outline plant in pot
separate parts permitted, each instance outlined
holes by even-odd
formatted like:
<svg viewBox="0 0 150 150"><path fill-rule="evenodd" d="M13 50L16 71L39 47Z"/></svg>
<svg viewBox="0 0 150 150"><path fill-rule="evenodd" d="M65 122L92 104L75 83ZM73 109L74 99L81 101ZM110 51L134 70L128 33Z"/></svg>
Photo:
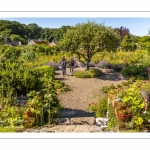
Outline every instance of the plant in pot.
<svg viewBox="0 0 150 150"><path fill-rule="evenodd" d="M32 116L32 112L31 112L30 108L28 108L25 110L25 114L27 117L31 117Z"/></svg>
<svg viewBox="0 0 150 150"><path fill-rule="evenodd" d="M121 121L130 121L132 117L132 113L130 109L127 105L128 104L121 102L123 103L118 104L117 109L116 107L117 115L118 119Z"/></svg>

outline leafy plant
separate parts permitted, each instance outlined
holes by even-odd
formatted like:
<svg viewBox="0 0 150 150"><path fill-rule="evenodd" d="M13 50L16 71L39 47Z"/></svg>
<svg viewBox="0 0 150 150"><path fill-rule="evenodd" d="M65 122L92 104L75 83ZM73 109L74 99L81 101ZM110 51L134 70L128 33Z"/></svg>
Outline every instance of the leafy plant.
<svg viewBox="0 0 150 150"><path fill-rule="evenodd" d="M118 128L119 122L117 117L115 113L115 111L111 103L109 104L108 105L108 119L107 130L116 130L114 131L118 130Z"/></svg>
<svg viewBox="0 0 150 150"><path fill-rule="evenodd" d="M90 111L94 112L95 113L95 117L106 117L107 109L107 98L105 97L106 98L102 98L101 101L100 99L98 103L94 103L94 102L88 105L87 109Z"/></svg>
<svg viewBox="0 0 150 150"><path fill-rule="evenodd" d="M85 71L76 71L74 72L74 76L78 78L90 78L99 77L102 73L102 71L98 69L93 68Z"/></svg>
<svg viewBox="0 0 150 150"><path fill-rule="evenodd" d="M105 86L101 88L103 89L101 89L104 93L108 93L110 91L108 90L115 89L115 86L113 84L109 86Z"/></svg>

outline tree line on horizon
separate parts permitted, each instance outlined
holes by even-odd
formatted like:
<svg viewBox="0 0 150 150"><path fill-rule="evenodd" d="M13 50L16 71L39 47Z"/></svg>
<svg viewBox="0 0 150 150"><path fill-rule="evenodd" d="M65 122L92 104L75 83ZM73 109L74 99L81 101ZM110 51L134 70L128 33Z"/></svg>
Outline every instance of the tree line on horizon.
<svg viewBox="0 0 150 150"><path fill-rule="evenodd" d="M74 28L73 26L63 26L59 28L43 28L39 26L35 23L27 24L29 25L22 24L16 21L2 20L0 20L0 37L11 37L9 38L13 41L20 41L24 44L27 44L29 38L32 39L38 39L40 38L46 41L46 42L50 42L55 41L56 43L59 42L60 39L63 38L63 34L69 29ZM133 41L136 42L139 37L131 34L129 29L123 26L119 27L121 28L114 28L114 30L118 31L118 32L120 36L120 44L125 36L126 35L131 36Z"/></svg>

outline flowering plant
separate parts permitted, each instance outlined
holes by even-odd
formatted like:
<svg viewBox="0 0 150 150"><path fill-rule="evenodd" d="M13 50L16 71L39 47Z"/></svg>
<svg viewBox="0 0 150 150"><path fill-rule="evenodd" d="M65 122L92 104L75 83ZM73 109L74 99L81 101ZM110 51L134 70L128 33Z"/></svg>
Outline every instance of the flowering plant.
<svg viewBox="0 0 150 150"><path fill-rule="evenodd" d="M88 105L87 109L90 111L94 112L95 113L95 117L106 117L107 109L107 99L106 98L102 98L98 103L93 102Z"/></svg>

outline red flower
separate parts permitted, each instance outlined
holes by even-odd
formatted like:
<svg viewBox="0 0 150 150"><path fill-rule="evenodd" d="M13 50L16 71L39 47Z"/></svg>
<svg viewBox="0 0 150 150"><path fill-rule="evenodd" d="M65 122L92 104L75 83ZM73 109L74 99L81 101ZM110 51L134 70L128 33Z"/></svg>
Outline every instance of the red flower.
<svg viewBox="0 0 150 150"><path fill-rule="evenodd" d="M91 103L94 104L94 103L95 102Z"/></svg>
<svg viewBox="0 0 150 150"><path fill-rule="evenodd" d="M144 100L144 97L142 97L142 100Z"/></svg>

